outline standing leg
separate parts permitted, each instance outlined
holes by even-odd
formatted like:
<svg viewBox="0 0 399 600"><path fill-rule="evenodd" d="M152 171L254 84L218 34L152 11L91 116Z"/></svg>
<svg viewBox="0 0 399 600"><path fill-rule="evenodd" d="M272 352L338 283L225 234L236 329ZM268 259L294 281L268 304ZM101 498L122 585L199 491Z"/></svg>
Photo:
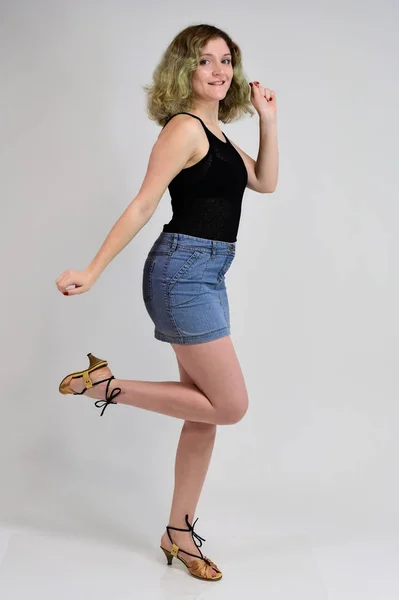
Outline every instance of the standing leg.
<svg viewBox="0 0 399 600"><path fill-rule="evenodd" d="M215 440L217 426L213 424L190 421L186 420L183 425L177 450L175 464L175 478L172 505L168 525L179 528L188 529L184 516L188 514L189 523L193 523L196 508L208 469L211 458ZM191 553L200 556L199 552L192 539L191 533L171 530L171 535L174 543ZM191 385L195 385L192 379L178 360L181 382ZM166 550L171 550L172 545L166 530L161 539L161 544ZM181 556L187 562L191 562L194 558L180 550ZM215 576L216 572L212 569L211 576Z"/></svg>

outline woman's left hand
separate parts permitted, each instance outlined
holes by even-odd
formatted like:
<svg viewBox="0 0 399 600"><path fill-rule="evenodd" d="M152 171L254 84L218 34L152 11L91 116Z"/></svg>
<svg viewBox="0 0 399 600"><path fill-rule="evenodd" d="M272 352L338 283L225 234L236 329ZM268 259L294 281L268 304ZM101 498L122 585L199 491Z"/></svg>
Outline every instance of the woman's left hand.
<svg viewBox="0 0 399 600"><path fill-rule="evenodd" d="M277 114L276 99L274 91L268 88L265 88L258 83L260 82L252 82L251 89L251 93L250 100L254 107L257 111L260 117L264 116L272 121L276 120Z"/></svg>

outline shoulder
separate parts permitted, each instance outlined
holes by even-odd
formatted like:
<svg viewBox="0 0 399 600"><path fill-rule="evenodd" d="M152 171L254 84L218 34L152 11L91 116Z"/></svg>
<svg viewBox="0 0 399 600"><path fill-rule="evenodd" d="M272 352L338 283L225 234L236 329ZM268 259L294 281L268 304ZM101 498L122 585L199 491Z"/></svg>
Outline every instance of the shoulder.
<svg viewBox="0 0 399 600"><path fill-rule="evenodd" d="M161 145L164 150L174 151L178 147L184 148L186 155L188 151L188 160L194 157L203 140L203 128L201 123L198 119L186 114L176 114L167 122L159 134L156 144Z"/></svg>
<svg viewBox="0 0 399 600"><path fill-rule="evenodd" d="M199 120L192 116L185 114L177 114L172 116L169 120L163 127L159 135L160 136L165 132L183 131L192 132L197 132L201 124Z"/></svg>

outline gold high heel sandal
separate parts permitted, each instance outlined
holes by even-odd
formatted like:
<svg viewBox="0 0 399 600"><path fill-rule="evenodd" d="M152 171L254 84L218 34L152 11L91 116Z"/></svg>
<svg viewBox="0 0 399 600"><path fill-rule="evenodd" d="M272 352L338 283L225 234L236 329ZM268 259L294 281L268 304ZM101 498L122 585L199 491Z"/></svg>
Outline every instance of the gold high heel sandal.
<svg viewBox="0 0 399 600"><path fill-rule="evenodd" d="M102 416L108 404L117 404L114 400L121 392L121 388L114 388L109 396L108 395L109 387L111 380L115 378L113 375L111 377L95 382L92 381L89 374L97 369L108 366L108 361L97 358L90 353L87 355L90 361L89 368L83 371L72 373L63 378L63 379L59 385L59 392L62 394L66 394L81 395L94 386L107 381L106 394L106 400L98 400L94 403L97 408L104 408L99 416ZM86 388L81 392L76 392L68 386L73 378L78 378L83 377Z"/></svg>
<svg viewBox="0 0 399 600"><path fill-rule="evenodd" d="M188 515L185 515L185 520L189 528L188 529L184 529L168 526L166 528L169 538L172 544L172 548L171 552L160 546L164 553L167 559L168 565L171 565L174 557L175 557L182 561L192 576L202 580L213 581L219 581L222 577L222 573L212 560L203 555L200 549L203 541L207 541L194 532L194 527L198 517L192 526L188 520ZM195 555L180 549L173 541L169 532L170 528L179 531L191 531L193 540L201 555L201 558ZM198 559L188 563L178 555L179 551L194 557ZM218 572L215 576L209 576L211 568ZM196 544L194 537L200 541L199 545Z"/></svg>

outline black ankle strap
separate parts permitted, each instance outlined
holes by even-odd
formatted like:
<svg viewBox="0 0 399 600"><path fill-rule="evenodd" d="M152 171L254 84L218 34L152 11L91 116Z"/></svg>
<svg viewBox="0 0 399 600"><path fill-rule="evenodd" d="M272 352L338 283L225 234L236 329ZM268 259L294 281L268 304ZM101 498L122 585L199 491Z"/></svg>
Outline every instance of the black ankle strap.
<svg viewBox="0 0 399 600"><path fill-rule="evenodd" d="M114 400L121 392L121 388L116 387L112 390L110 395L108 397L108 393L111 380L115 378L113 375L111 377L103 380L98 381L93 383L93 386L97 385L101 383L107 382L106 393L106 400L98 400L94 403L97 408L103 408L102 412L101 412L100 416L103 416L105 410L108 404L118 404ZM85 388L82 392L78 392L79 395L84 394L89 388Z"/></svg>
<svg viewBox="0 0 399 600"><path fill-rule="evenodd" d="M173 530L185 532L191 532L194 543L199 551L201 555L201 557L198 556L183 550L179 546L179 551L183 552L187 554L196 558L201 558L207 562L207 564L211 564L206 559L202 553L200 549L202 542L206 540L200 536L194 531L194 527L199 518L196 519L192 525L190 523L188 519L188 514L186 514L185 517L186 524L188 525L188 529L183 529L175 527L170 526L166 526L167 532L170 540L173 545L174 543L169 532L170 529ZM199 544L195 543L198 538Z"/></svg>

